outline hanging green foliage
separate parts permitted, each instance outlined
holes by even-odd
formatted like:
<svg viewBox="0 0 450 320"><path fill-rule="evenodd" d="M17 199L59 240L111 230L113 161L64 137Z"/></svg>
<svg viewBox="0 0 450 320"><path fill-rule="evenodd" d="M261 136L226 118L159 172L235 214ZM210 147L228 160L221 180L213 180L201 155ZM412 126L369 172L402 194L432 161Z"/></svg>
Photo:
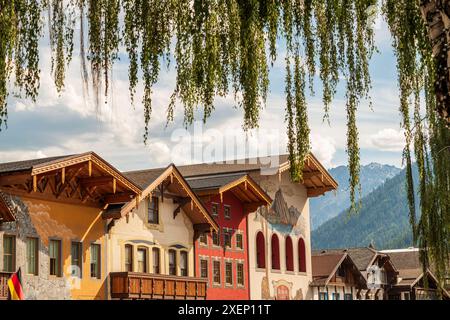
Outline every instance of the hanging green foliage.
<svg viewBox="0 0 450 320"><path fill-rule="evenodd" d="M321 80L325 120L329 121L329 113L338 83L343 79L346 90L347 144L352 210L358 209L360 159L359 154L357 116L360 103L370 102L370 84L369 63L374 51L373 10L380 3L376 0L152 0L0 0L0 129L6 125L8 94L13 91L35 100L38 94L40 73L38 44L47 15L52 52L52 72L57 90L62 92L67 66L72 59L74 31L78 22L80 27L80 48L83 88L92 87L96 106L111 94L111 70L119 55L119 47L124 46L129 58L129 93L134 103L138 83L142 80L145 131L144 142L148 139L152 108L167 107L167 122L173 121L177 103L183 106L185 126L193 123L197 108L202 108L204 122L213 114L215 98L233 94L238 107L243 110L243 128L250 129L258 127L261 109L265 106L268 93L270 68L281 52L279 47L285 45L286 74L285 79L286 104L285 108L291 176L294 181L301 181L304 160L310 149L306 87L314 95L315 81ZM398 82L400 93L399 107L406 139L404 158L407 168L408 199L415 238L424 250L424 267L433 262L441 276L448 267L449 237L449 180L450 169L448 120L444 111L448 90L440 75L446 72L447 64L440 54L432 55L436 41L429 41L427 29L440 9L436 8L422 18L420 7L437 1L401 0L383 0L380 5L393 37L393 45L397 58ZM155 106L152 102L153 87L158 81L162 63L171 64L171 59L176 69L174 89L168 106ZM419 186L420 200L415 196L412 175L412 159L417 162L420 177ZM441 38L438 45L447 50L446 37ZM417 220L416 201L420 201L421 216ZM434 110L440 110L438 117Z"/></svg>

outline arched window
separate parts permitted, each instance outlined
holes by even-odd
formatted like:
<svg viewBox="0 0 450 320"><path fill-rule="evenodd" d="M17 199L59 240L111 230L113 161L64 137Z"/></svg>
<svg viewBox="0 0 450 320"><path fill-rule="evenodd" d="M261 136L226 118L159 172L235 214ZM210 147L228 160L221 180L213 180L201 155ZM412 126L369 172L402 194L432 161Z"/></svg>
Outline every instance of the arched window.
<svg viewBox="0 0 450 320"><path fill-rule="evenodd" d="M277 235L275 234L273 234L271 239L272 259L272 269L277 270L281 269L280 268L280 264L279 247L279 240Z"/></svg>
<svg viewBox="0 0 450 320"><path fill-rule="evenodd" d="M265 241L263 233L261 231L259 232L258 233L256 239L256 245L257 263L257 268L265 268Z"/></svg>
<svg viewBox="0 0 450 320"><path fill-rule="evenodd" d="M298 244L298 250L299 268L299 272L306 272L306 259L305 244L303 239L301 238L300 237Z"/></svg>
<svg viewBox="0 0 450 320"><path fill-rule="evenodd" d="M292 240L290 236L287 236L286 239L285 244L286 266L286 270L289 271L294 271L293 251L293 245Z"/></svg>

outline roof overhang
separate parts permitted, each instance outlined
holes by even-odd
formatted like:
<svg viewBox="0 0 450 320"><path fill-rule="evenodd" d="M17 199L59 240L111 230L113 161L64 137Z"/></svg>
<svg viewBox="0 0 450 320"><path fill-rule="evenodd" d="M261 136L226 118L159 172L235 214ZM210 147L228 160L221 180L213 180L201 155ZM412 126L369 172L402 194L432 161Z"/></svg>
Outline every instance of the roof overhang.
<svg viewBox="0 0 450 320"><path fill-rule="evenodd" d="M259 207L265 205L269 205L272 203L272 199L250 176L246 174L226 184L219 187L206 188L202 189L195 189L195 193L200 196L220 195L222 201L223 194L228 191L233 193L244 205L247 212L251 212L255 211Z"/></svg>
<svg viewBox="0 0 450 320"><path fill-rule="evenodd" d="M302 182L305 186L307 190L307 197L316 197L324 194L329 191L336 190L339 185L314 155L310 152L306 157L304 162L304 166L302 174ZM285 171L289 170L291 162L287 161L279 165L278 174L280 175Z"/></svg>
<svg viewBox="0 0 450 320"><path fill-rule="evenodd" d="M140 188L110 164L93 152L89 152L81 154L65 157L35 165L25 170L0 173L0 187L8 193L21 196L92 206L102 208L111 203L127 202L141 192Z"/></svg>
<svg viewBox="0 0 450 320"><path fill-rule="evenodd" d="M140 202L151 197L154 193L158 193L164 198L168 192L178 194L178 199L173 199L179 202L179 209L182 207L195 226L202 226L203 231L205 229L205 225L207 225L215 231L218 231L218 226L201 201L194 192L174 164L170 164L163 172L144 189L139 197L135 201L131 201L127 203L122 207L120 212L121 216L127 215L134 209L138 207ZM174 211L174 216L177 214Z"/></svg>

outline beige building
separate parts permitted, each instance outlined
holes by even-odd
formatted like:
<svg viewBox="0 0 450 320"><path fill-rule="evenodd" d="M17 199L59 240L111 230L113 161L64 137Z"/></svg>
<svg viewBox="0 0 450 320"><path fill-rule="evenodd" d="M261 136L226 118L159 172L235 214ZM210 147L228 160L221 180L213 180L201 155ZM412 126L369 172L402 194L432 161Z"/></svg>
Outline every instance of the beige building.
<svg viewBox="0 0 450 320"><path fill-rule="evenodd" d="M114 218L108 228L108 267L111 279L111 298L204 298L206 293L206 280L194 278L195 272L194 241L201 233L213 230L217 231L217 225L174 165L169 165L167 168L132 172L126 173L127 177L140 186L143 190L138 201L133 201L110 208L105 214Z"/></svg>

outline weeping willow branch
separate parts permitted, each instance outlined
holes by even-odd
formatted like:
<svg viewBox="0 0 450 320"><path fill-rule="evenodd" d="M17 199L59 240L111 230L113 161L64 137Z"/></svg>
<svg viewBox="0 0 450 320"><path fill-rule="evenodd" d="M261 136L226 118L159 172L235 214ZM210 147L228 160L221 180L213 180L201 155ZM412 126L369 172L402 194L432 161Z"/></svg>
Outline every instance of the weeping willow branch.
<svg viewBox="0 0 450 320"><path fill-rule="evenodd" d="M310 147L306 90L315 95L315 82L320 81L325 120L329 121L330 108L340 80L345 84L347 127L347 149L350 177L350 195L353 211L358 211L360 158L359 154L357 116L361 104L370 104L371 80L368 65L374 51L373 12L379 1L372 0L144 0L0 0L0 129L7 124L7 97L12 90L34 101L38 94L40 73L38 44L47 16L52 52L52 73L58 93L63 91L66 71L73 54L74 27L79 19L81 68L84 89L92 86L95 104L98 108L103 91L105 100L111 93L111 71L119 56L119 48L124 47L129 61L129 94L134 104L139 80L143 85L142 103L144 110L144 143L149 139L151 115L154 108L167 108L167 123L173 120L177 103L183 106L185 126L192 124L199 108L202 112L202 120L206 121L214 111L215 98L234 95L236 106L243 110L243 129L258 128L260 115L267 101L270 68L285 47L286 74L285 79L286 104L285 108L291 176L294 181L301 181L304 161ZM442 6L446 1L438 1L400 0L383 0L382 10L393 37L393 47L397 57L398 84L400 93L399 109L406 138L404 154L407 170L408 201L415 240L424 248L424 267L434 262L442 275L448 266L449 238L449 150L441 151L448 143L448 120L443 109L448 105L448 83L440 78L448 73L447 54L448 42L445 32L436 32L436 26L450 24L440 12L448 13L450 6ZM170 67L172 60L176 71L176 79L168 107L155 105L152 97L154 85L158 82L163 61ZM419 173L419 198L414 192L412 160L417 162ZM414 208L420 201L421 217ZM421 4L425 9L421 16Z"/></svg>

